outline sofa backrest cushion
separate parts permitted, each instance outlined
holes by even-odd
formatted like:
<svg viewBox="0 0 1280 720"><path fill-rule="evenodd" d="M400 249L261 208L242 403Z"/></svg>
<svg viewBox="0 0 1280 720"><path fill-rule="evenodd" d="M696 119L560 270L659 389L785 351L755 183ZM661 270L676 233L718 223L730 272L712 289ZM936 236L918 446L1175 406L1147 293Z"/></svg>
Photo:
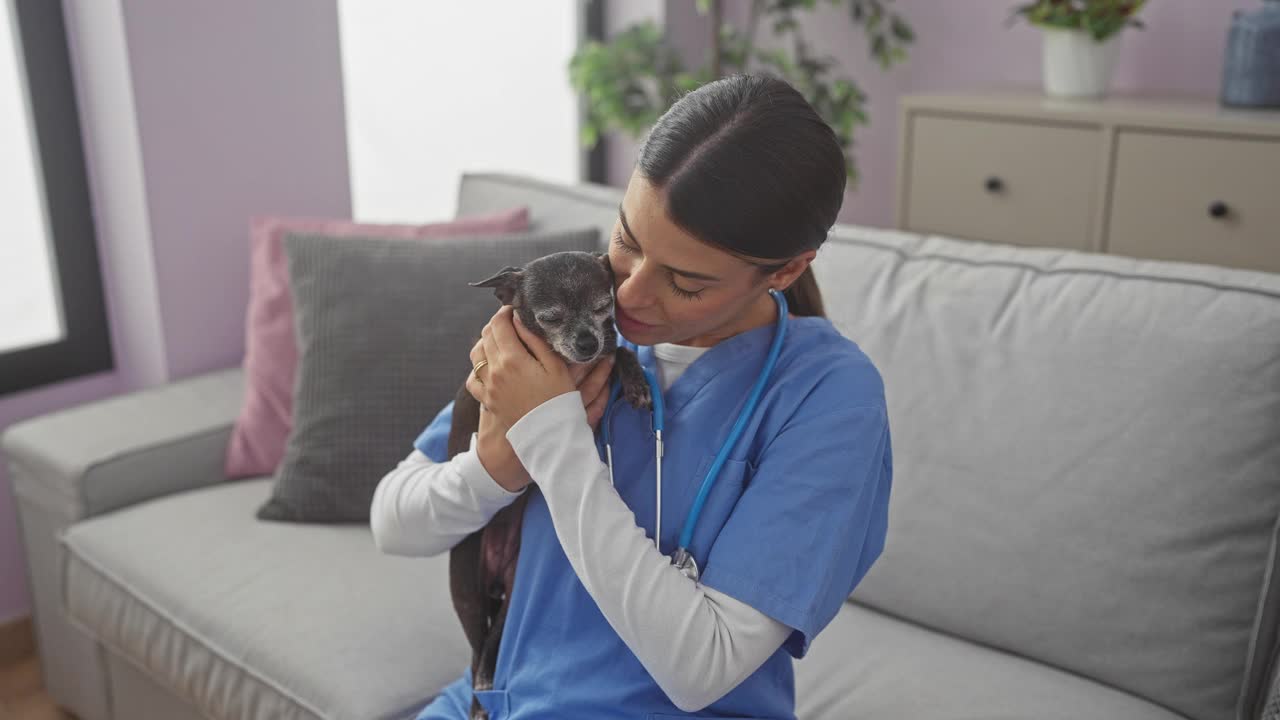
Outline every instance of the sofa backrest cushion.
<svg viewBox="0 0 1280 720"><path fill-rule="evenodd" d="M886 550L853 595L853 599L913 621L1052 664L1132 692L1196 719L1251 717L1276 644L1275 532L1280 504L1280 275L1088 253L982 243L838 226L813 264L833 323L867 352L884 376L895 443L895 480Z"/></svg>
<svg viewBox="0 0 1280 720"><path fill-rule="evenodd" d="M529 228L535 232L550 232L574 229L590 226L598 228L601 236L601 250L607 250L610 237L624 193L622 189L590 183L567 185L519 175L495 173L466 173L460 179L457 209L459 216L491 213L512 206L507 203L509 199L519 198L519 204L529 208Z"/></svg>

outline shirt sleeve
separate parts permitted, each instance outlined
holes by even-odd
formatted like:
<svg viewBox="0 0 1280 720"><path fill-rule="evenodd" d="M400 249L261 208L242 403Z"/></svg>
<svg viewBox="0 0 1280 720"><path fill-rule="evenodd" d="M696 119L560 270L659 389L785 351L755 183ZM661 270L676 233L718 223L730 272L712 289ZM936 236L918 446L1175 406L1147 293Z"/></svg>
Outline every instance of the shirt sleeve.
<svg viewBox="0 0 1280 720"><path fill-rule="evenodd" d="M451 431L452 413L455 401L451 401L442 408L428 425L415 440L413 444L415 448L436 463L442 463L446 460L448 437Z"/></svg>
<svg viewBox="0 0 1280 720"><path fill-rule="evenodd" d="M797 413L763 449L746 487L709 551L701 582L752 606L794 629L785 646L795 659L804 657L813 638L830 622L884 549L892 474L890 432L884 405L843 408L808 414Z"/></svg>
<svg viewBox="0 0 1280 720"><path fill-rule="evenodd" d="M609 481L607 466L600 461L578 390L545 401L510 427L506 437L545 498L556 534L573 569L611 626L674 704L685 712L697 712L724 696L759 668L781 645L793 630L743 602L686 578L655 546L635 522L634 514Z"/></svg>
<svg viewBox="0 0 1280 720"><path fill-rule="evenodd" d="M444 409L418 438L411 453L381 479L375 489L370 510L370 524L375 544L381 553L408 556L434 556L449 550L468 535L483 526L498 512L527 490L508 492L489 475L476 454L476 433L472 434L470 448L445 461L451 418L451 404Z"/></svg>

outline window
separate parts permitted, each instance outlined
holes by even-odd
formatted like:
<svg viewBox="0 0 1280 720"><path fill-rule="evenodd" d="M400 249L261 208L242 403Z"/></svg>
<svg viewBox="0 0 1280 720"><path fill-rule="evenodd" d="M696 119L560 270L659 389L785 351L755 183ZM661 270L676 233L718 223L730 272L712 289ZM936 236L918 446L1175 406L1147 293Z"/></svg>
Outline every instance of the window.
<svg viewBox="0 0 1280 720"><path fill-rule="evenodd" d="M60 3L43 0L0 0L0 158L0 195L3 199L5 231L0 240L0 395L113 368L68 49Z"/></svg>
<svg viewBox="0 0 1280 720"><path fill-rule="evenodd" d="M456 210L458 180L463 171L503 171L571 183L581 180L584 153L579 142L579 101L568 80L568 64L587 22L581 2L446 2L338 0L353 212L358 220L380 222L417 222L450 219Z"/></svg>

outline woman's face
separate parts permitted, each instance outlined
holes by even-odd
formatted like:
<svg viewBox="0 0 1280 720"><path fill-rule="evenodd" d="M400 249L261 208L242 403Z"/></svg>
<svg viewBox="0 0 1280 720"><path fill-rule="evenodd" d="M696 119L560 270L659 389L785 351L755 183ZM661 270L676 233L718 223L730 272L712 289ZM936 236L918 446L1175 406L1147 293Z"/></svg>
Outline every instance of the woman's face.
<svg viewBox="0 0 1280 720"><path fill-rule="evenodd" d="M609 259L615 275L617 325L626 339L641 346L663 342L705 347L743 331L773 321L777 310L766 292L769 287L785 288L796 278L816 253L809 251L776 273L765 275L747 261L696 239L673 223L667 215L664 195L636 171L631 177L609 240Z"/></svg>

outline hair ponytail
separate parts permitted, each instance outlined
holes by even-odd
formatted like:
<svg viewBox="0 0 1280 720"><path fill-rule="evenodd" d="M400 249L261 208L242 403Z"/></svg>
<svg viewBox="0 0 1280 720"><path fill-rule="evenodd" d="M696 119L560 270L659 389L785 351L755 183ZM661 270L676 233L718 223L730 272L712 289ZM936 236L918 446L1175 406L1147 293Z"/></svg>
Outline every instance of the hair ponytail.
<svg viewBox="0 0 1280 720"><path fill-rule="evenodd" d="M809 316L826 317L823 300L810 262L801 275L783 292L788 305L789 312L797 316Z"/></svg>

